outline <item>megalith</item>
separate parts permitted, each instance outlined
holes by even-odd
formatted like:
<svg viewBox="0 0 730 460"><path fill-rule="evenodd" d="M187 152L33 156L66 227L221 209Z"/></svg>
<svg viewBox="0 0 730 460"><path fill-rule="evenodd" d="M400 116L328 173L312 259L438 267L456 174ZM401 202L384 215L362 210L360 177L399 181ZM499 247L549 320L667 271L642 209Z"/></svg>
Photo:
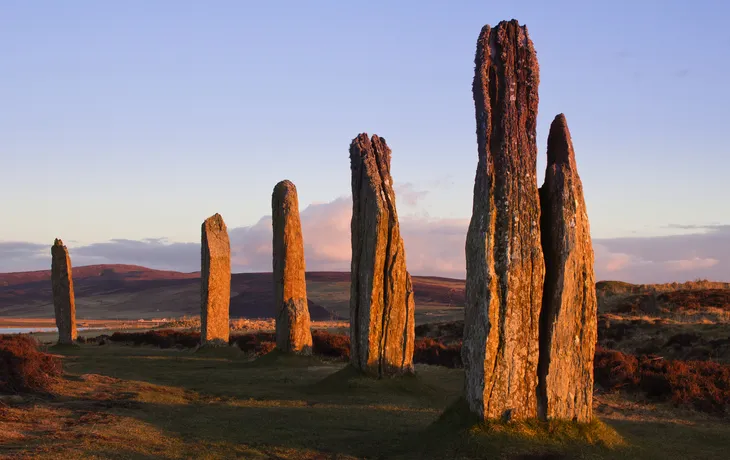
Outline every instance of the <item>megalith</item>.
<svg viewBox="0 0 730 460"><path fill-rule="evenodd" d="M351 363L354 367L368 374L379 377L413 372L414 326L414 297L411 278L407 271L405 251L400 232L390 168L391 152L384 139L374 135L370 138L364 132L354 139L350 145L351 177L353 208L351 224L351 237L352 241L350 309Z"/></svg>
<svg viewBox="0 0 730 460"><path fill-rule="evenodd" d="M477 42L473 96L475 104L478 159L474 189L473 209L465 246L467 275L464 337L462 356L465 368L465 396L471 412L483 419L521 419L537 417L537 373L539 346L539 317L542 300L544 265L540 239L540 206L536 175L537 164L536 125L538 106L539 67L536 54L526 28L513 20L500 22L496 27L483 26Z"/></svg>
<svg viewBox="0 0 730 460"><path fill-rule="evenodd" d="M75 302L72 274L72 267L68 251L61 239L55 239L54 243L51 249L52 261L51 276L53 301L54 305L55 319L58 330L59 337L58 344L72 344L77 338Z"/></svg>
<svg viewBox="0 0 730 460"><path fill-rule="evenodd" d="M547 166L544 185L540 188L542 244L546 269L540 325L540 350L538 372L539 380L538 405L541 418L575 420L586 423L592 419L593 363L597 333L597 303L594 272L594 256L581 180L578 174L572 142L565 116L561 113L553 121L549 133L547 151Z"/></svg>
<svg viewBox="0 0 730 460"><path fill-rule="evenodd" d="M201 341L203 345L228 345L229 333L229 315L231 274L230 245L226 226L220 214L217 213L204 221L201 232Z"/></svg>
<svg viewBox="0 0 730 460"><path fill-rule="evenodd" d="M304 250L297 191L295 185L287 179L275 185L272 196L273 258L273 274L276 316L276 345L281 351L308 354L312 352L312 337L306 290Z"/></svg>

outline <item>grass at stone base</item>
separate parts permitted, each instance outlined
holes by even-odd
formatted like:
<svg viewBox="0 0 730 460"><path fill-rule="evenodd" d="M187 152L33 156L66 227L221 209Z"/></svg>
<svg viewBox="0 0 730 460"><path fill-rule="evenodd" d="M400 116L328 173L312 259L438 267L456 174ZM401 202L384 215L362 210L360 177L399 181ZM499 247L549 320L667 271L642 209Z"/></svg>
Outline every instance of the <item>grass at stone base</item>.
<svg viewBox="0 0 730 460"><path fill-rule="evenodd" d="M80 348L79 344L75 343L65 344L57 343L48 347L47 350L50 353L54 353L61 354L65 351L71 351L76 350Z"/></svg>
<svg viewBox="0 0 730 460"><path fill-rule="evenodd" d="M629 445L618 432L610 426L598 420L587 423L575 423L567 421L553 421L547 422L532 420L480 422L470 413L465 399L459 398L427 429L429 442L421 448L425 451L433 450L436 445L450 452L453 457L474 458L534 458L610 458L621 451L626 451Z"/></svg>
<svg viewBox="0 0 730 460"><path fill-rule="evenodd" d="M417 376L376 381L358 375L341 362L273 354L255 360L241 352L225 355L192 351L111 345L83 345L57 351L65 356L66 377L54 388L55 399L28 399L21 406L0 407L0 458L267 458L285 459L360 458L465 458L641 458L666 460L673 458L726 458L730 427L722 420L648 422L640 419L613 419L585 426L562 424L542 425L536 422L476 425L465 416L460 396L464 372L435 366L416 366ZM623 447L612 430L625 440Z"/></svg>

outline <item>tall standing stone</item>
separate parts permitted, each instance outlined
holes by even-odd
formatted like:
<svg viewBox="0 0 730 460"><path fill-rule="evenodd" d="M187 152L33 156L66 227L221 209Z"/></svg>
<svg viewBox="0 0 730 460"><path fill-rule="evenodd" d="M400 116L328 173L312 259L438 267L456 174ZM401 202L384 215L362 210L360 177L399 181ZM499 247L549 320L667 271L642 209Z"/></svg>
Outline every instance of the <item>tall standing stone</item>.
<svg viewBox="0 0 730 460"><path fill-rule="evenodd" d="M350 306L351 364L356 368L377 377L413 372L414 326L414 312L415 306L411 278L406 269L405 249L400 233L390 169L391 151L383 139L374 134L370 140L365 132L353 140L350 147L353 209L351 224L352 249Z"/></svg>
<svg viewBox="0 0 730 460"><path fill-rule="evenodd" d="M286 352L311 353L312 337L307 298L305 275L306 270L297 192L295 184L285 179L275 186L272 196L273 258L273 272L275 295L276 319L276 338L277 348Z"/></svg>
<svg viewBox="0 0 730 460"><path fill-rule="evenodd" d="M72 268L70 259L67 248L60 239L55 239L54 243L51 249L52 259L51 279L55 317L59 335L58 344L72 344L77 338L75 302L72 274Z"/></svg>
<svg viewBox="0 0 730 460"><path fill-rule="evenodd" d="M540 325L539 385L538 400L541 418L574 420L585 422L592 420L593 363L597 333L597 303L594 272L594 257L582 185L577 169L573 147L565 116L561 113L553 121L549 132L547 152L548 161L544 184L540 190L542 215L541 219L542 241L546 270Z"/></svg>
<svg viewBox="0 0 730 460"><path fill-rule="evenodd" d="M201 233L201 340L203 344L216 345L227 345L229 337L229 321L230 287L231 278L230 245L226 226L220 214L216 214L203 221Z"/></svg>
<svg viewBox="0 0 730 460"><path fill-rule="evenodd" d="M466 375L465 388L466 398L471 411L481 418L528 418L537 416L537 380L539 317L542 298L544 264L540 241L540 212L536 173L536 122L538 103L539 69L536 54L526 28L513 20L500 22L495 28L484 26L477 41L473 90L476 113L478 160L474 189L473 212L466 240L466 264L467 272L464 340L462 352Z"/></svg>

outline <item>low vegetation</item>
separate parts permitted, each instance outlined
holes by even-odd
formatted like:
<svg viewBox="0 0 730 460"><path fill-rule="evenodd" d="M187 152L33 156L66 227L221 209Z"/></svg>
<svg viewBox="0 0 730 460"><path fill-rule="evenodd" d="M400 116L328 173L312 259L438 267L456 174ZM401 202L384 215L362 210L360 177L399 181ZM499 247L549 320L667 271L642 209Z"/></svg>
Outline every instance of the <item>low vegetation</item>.
<svg viewBox="0 0 730 460"><path fill-rule="evenodd" d="M598 344L603 348L620 350L625 353L640 355L645 354L652 354L668 359L691 360L710 360L730 364L730 323L685 323L648 317L632 318L614 314L601 314L598 320Z"/></svg>
<svg viewBox="0 0 730 460"><path fill-rule="evenodd" d="M49 391L53 383L61 374L62 368L60 358L38 350L38 343L30 337L19 335L0 335L0 394L37 393L45 393Z"/></svg>
<svg viewBox="0 0 730 460"><path fill-rule="evenodd" d="M597 282L597 291L600 313L612 313L635 317L649 317L685 323L711 322L730 323L730 283L711 282L703 280L693 282L646 285L636 285L618 282Z"/></svg>
<svg viewBox="0 0 730 460"><path fill-rule="evenodd" d="M667 401L679 405L687 405L701 411L725 416L730 408L730 365L706 361L691 361L665 360L659 357L627 355L618 351L599 348L596 353L594 368L596 384L608 390L619 390L631 392L638 392L655 401Z"/></svg>
<svg viewBox="0 0 730 460"><path fill-rule="evenodd" d="M596 383L608 391L622 391L642 396L654 401L669 402L716 415L725 415L730 409L730 364L695 360L668 360L658 356L628 354L598 347L594 367ZM461 356L461 339L456 337L458 328L450 322L420 328L419 332L433 335L438 338L418 337L414 349L414 363L452 368L463 368ZM199 334L195 332L162 330L137 333L115 333L108 340L136 345L150 345L162 348L196 348L199 342ZM313 333L313 354L345 361L349 358L349 336L316 329ZM231 335L230 343L246 353L256 355L267 354L275 348L275 334L271 332ZM682 343L691 342L691 338L677 336L673 340ZM437 337L449 337L443 341Z"/></svg>
<svg viewBox="0 0 730 460"><path fill-rule="evenodd" d="M129 343L135 345L150 345L162 348L170 348L175 347L192 348L197 346L200 341L200 333L191 331L182 331L170 329L164 329L162 330L155 330L140 332L115 332L107 339L113 342ZM101 342L101 338L95 342Z"/></svg>
<svg viewBox="0 0 730 460"><path fill-rule="evenodd" d="M161 458L343 459L378 458L410 459L481 458L524 459L610 459L725 458L730 427L714 418L656 419L636 415L636 411L609 414L593 424L523 422L476 424L465 414L462 400L463 370L417 364L415 377L375 380L362 377L341 361L315 357L288 357L272 352L260 358L232 347L224 355L202 354L190 348L132 346L109 341L104 347L91 343L60 349L66 375L53 385L53 400L31 398L0 408L0 458ZM346 338L334 334L324 342L337 351Z"/></svg>
<svg viewBox="0 0 730 460"><path fill-rule="evenodd" d="M416 377L375 381L363 378L346 365L350 348L346 322L313 322L313 353L311 357L292 357L275 352L274 320L231 319L230 349L198 351L199 325L195 317L177 320L160 329L80 338L81 346L52 349L63 356L65 375L61 376L58 356L44 353L28 340L13 335L13 346L0 339L0 393L21 393L22 404L0 398L0 456L15 458L257 458L300 459L409 458L608 459L726 458L730 408L730 349L728 293L724 286L697 282L681 286L641 286L610 282L600 287L599 343L595 363L595 412L601 420L585 425L557 422L475 423L464 409L461 351L463 321L444 321L417 325L414 355ZM10 367L35 378L14 378L13 382L42 382L4 387ZM12 356L29 356L23 365L8 365L6 350L14 349ZM52 394L52 399L28 396L28 392Z"/></svg>
<svg viewBox="0 0 730 460"><path fill-rule="evenodd" d="M107 340L118 343L124 343L134 345L149 345L161 348L196 348L201 340L198 332L164 329L140 332L116 332L110 336L101 336L96 338L82 339L85 343L102 343ZM460 343L445 344L430 338L420 338L415 341L414 354L414 362L422 364L438 365L453 368L462 367ZM349 335L332 333L325 330L314 330L312 334L313 338L313 353L324 357L349 360L350 340ZM229 345L234 345L244 352L259 355L268 353L275 348L276 340L274 332L256 332L247 334L232 334L229 340Z"/></svg>
<svg viewBox="0 0 730 460"><path fill-rule="evenodd" d="M681 283L677 282L658 284L635 284L619 281L600 281L596 283L596 288L599 296L617 296L629 294L637 294L650 292L655 293L659 292L680 291L712 289L730 289L730 283L726 282L717 282L704 279L698 279Z"/></svg>

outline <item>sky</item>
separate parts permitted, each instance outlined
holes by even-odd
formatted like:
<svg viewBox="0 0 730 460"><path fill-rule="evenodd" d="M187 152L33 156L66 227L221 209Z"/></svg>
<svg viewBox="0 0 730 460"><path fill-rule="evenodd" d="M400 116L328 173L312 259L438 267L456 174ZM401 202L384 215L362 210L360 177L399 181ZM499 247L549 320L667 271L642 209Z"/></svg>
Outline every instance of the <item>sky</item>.
<svg viewBox="0 0 730 460"><path fill-rule="evenodd" d="M726 139L730 91L727 86L730 6L718 1L500 1L369 1L192 1L174 0L107 2L76 0L72 2L4 0L0 10L0 272L49 268L52 239L61 237L69 247L75 266L90 263L128 263L188 271L199 269L200 224L207 216L221 212L231 233L235 271L270 271L270 209L272 186L286 178L298 186L308 269L349 269L349 143L360 131L383 136L393 150L392 169L410 271L463 277L465 229L471 214L473 183L477 159L472 83L476 40L482 26L514 18L527 25L540 65L538 133L538 182L543 182L548 125L559 112L566 115L573 139L594 241L597 277L639 282L683 281L700 277L730 281L730 148Z"/></svg>

